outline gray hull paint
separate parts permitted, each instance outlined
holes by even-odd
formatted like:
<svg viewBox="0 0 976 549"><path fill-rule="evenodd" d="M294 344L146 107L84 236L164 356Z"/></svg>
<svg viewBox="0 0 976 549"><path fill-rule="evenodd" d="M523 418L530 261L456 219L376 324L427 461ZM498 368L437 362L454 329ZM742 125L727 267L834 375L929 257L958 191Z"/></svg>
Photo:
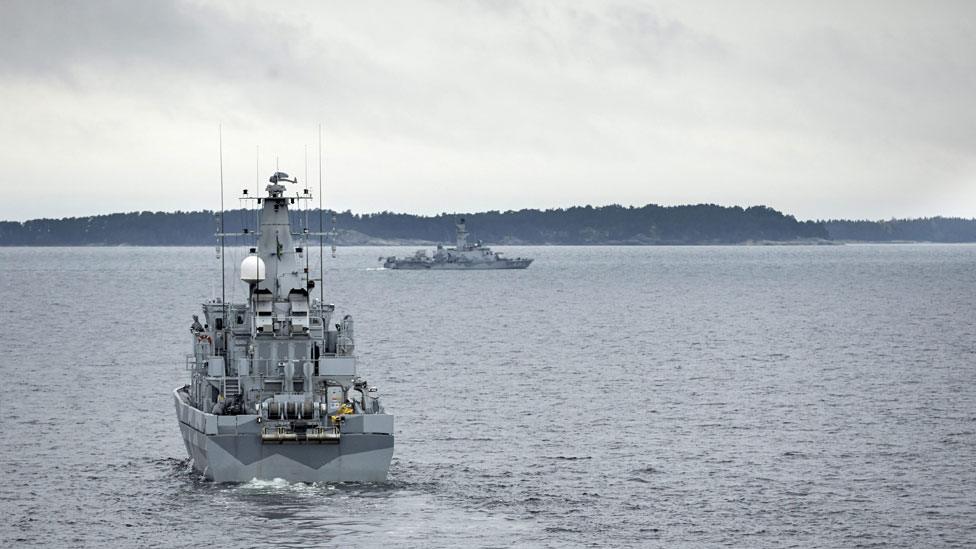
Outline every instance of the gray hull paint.
<svg viewBox="0 0 976 549"><path fill-rule="evenodd" d="M508 269L527 269L533 260L529 259L520 261L512 260L500 260L492 262L476 263L429 263L425 264L406 261L388 261L383 266L388 269L405 270L485 270Z"/></svg>
<svg viewBox="0 0 976 549"><path fill-rule="evenodd" d="M219 482L245 482L254 479L269 480L279 478L302 482L385 482L394 449L394 438L392 434L357 433L344 433L339 444L310 444L300 443L264 444L259 433L205 434L182 420L189 412L180 408L189 406L177 396L176 403L181 432L188 454L192 459L193 468L208 479Z"/></svg>
<svg viewBox="0 0 976 549"><path fill-rule="evenodd" d="M429 256L425 250L418 250L414 255L401 258L393 256L379 259L384 262L384 268L398 270L485 270L508 269L527 269L533 260L529 258L518 257L514 258L502 257L480 242L473 244L467 244L468 233L465 227L465 222L462 217L456 225L457 231L455 248L448 248L438 245L433 256Z"/></svg>
<svg viewBox="0 0 976 549"><path fill-rule="evenodd" d="M195 469L210 479L221 482L240 482L255 479L280 479L309 482L385 481L393 453L394 416L384 412L378 389L357 373L353 318L348 314L332 323L335 306L325 302L322 289L317 300L308 292L314 285L309 269L300 268L311 235L305 226L299 234L292 230L289 205L312 198L306 189L304 195L288 196L287 182L295 186L298 181L278 171L269 178L266 197L255 198L261 209L259 231L254 233L255 243L241 263L240 280L247 285L247 302L227 303L223 294L202 304L204 322L195 314L189 330L192 352L184 356L190 382L173 392L182 436ZM218 233L222 249L227 234ZM224 254L218 254L223 270Z"/></svg>

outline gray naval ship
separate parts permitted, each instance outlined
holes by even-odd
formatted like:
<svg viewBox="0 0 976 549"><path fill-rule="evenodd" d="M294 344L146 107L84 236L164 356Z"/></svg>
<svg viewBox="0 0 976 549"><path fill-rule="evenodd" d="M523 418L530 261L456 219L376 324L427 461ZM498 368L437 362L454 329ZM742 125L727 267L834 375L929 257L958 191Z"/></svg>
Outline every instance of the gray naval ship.
<svg viewBox="0 0 976 549"><path fill-rule="evenodd" d="M533 259L520 257L512 258L504 258L483 244L480 240L473 244L468 244L464 218L460 218L456 224L456 248L446 248L439 244L432 256L428 256L426 250L418 250L414 255L401 258L393 256L379 258L385 269L411 269L415 270L430 269L452 269L456 270L471 269L525 269L532 263Z"/></svg>
<svg viewBox="0 0 976 549"><path fill-rule="evenodd" d="M244 259L239 270L248 295L247 303L227 303L219 297L203 304L204 325L194 316L191 332L193 352L185 357L191 383L173 391L180 429L194 469L213 481L228 482L281 478L292 481L385 481L394 449L394 416L384 413L376 388L357 375L352 317L347 315L333 325L334 306L308 294L316 282L308 276L308 259L303 266L300 259L307 251L293 242L293 236L300 236L306 245L310 232L293 233L289 219L289 205L310 195L287 196L284 182L297 183L279 171L272 178L265 197L255 199L263 205L256 245Z"/></svg>

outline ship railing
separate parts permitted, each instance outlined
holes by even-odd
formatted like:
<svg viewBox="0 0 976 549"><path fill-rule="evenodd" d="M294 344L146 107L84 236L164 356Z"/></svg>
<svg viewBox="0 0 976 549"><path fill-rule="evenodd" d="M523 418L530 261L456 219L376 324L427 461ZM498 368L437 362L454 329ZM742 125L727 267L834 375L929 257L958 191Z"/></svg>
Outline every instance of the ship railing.
<svg viewBox="0 0 976 549"><path fill-rule="evenodd" d="M283 373L283 367L289 360L277 360L254 358L241 358L234 361L238 375L242 375L242 363L247 365L247 376L266 377L280 377ZM204 367L204 362L200 362L197 354L189 353L184 355L184 368L188 371ZM303 364L307 361L316 362L312 359L308 358L289 359L294 367L295 376L300 378L303 374ZM329 358L343 355L335 353L323 353L321 358ZM228 364L225 368L232 365ZM227 372L231 371L228 367Z"/></svg>
<svg viewBox="0 0 976 549"><path fill-rule="evenodd" d="M269 377L275 374L274 369L279 361L273 361L270 359L249 358L249 359L238 360L238 371L241 372L241 362L246 362L249 376Z"/></svg>
<svg viewBox="0 0 976 549"><path fill-rule="evenodd" d="M257 358L243 358L236 360L234 365L239 373L243 371L242 364L246 364L247 368L247 376L266 377L280 377L283 373L283 366L290 361L294 367L294 374L297 379L303 377L303 366L306 361L314 363L314 359L308 358L301 358L281 360L277 360ZM338 356L334 353L323 353L321 358L328 358Z"/></svg>
<svg viewBox="0 0 976 549"><path fill-rule="evenodd" d="M244 362L247 366L247 375L251 376L266 377L276 377L282 375L279 366L283 367L289 361L293 364L296 377L301 376L303 371L303 363L309 359L274 360L270 359L250 358L246 359L238 359L236 364L238 372L242 371L241 366Z"/></svg>

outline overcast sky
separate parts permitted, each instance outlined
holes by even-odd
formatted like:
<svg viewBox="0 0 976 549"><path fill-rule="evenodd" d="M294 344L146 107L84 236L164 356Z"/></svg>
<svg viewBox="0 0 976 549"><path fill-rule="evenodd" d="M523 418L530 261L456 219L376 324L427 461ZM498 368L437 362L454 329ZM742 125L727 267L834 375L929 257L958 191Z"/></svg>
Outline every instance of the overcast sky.
<svg viewBox="0 0 976 549"><path fill-rule="evenodd" d="M0 219L17 220L140 210L202 209L219 207L218 124L222 124L227 207L236 207L240 187L255 187L257 161L264 182L278 161L280 168L304 179L307 144L310 180L317 181L316 125L323 124L326 206L342 210L429 213L617 203L626 205L702 203L768 205L806 219L946 215L976 217L976 2L820 2L516 2L512 1L368 2L64 2L0 0Z"/></svg>

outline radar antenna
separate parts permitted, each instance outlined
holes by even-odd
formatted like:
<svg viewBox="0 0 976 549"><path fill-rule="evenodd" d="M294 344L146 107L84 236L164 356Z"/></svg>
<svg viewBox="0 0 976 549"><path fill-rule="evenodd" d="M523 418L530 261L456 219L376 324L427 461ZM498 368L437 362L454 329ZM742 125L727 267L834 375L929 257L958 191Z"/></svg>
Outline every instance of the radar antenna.
<svg viewBox="0 0 976 549"><path fill-rule="evenodd" d="M294 184L298 182L296 177L290 177L286 172L276 171L269 179L270 182L276 184L280 182L286 182Z"/></svg>

